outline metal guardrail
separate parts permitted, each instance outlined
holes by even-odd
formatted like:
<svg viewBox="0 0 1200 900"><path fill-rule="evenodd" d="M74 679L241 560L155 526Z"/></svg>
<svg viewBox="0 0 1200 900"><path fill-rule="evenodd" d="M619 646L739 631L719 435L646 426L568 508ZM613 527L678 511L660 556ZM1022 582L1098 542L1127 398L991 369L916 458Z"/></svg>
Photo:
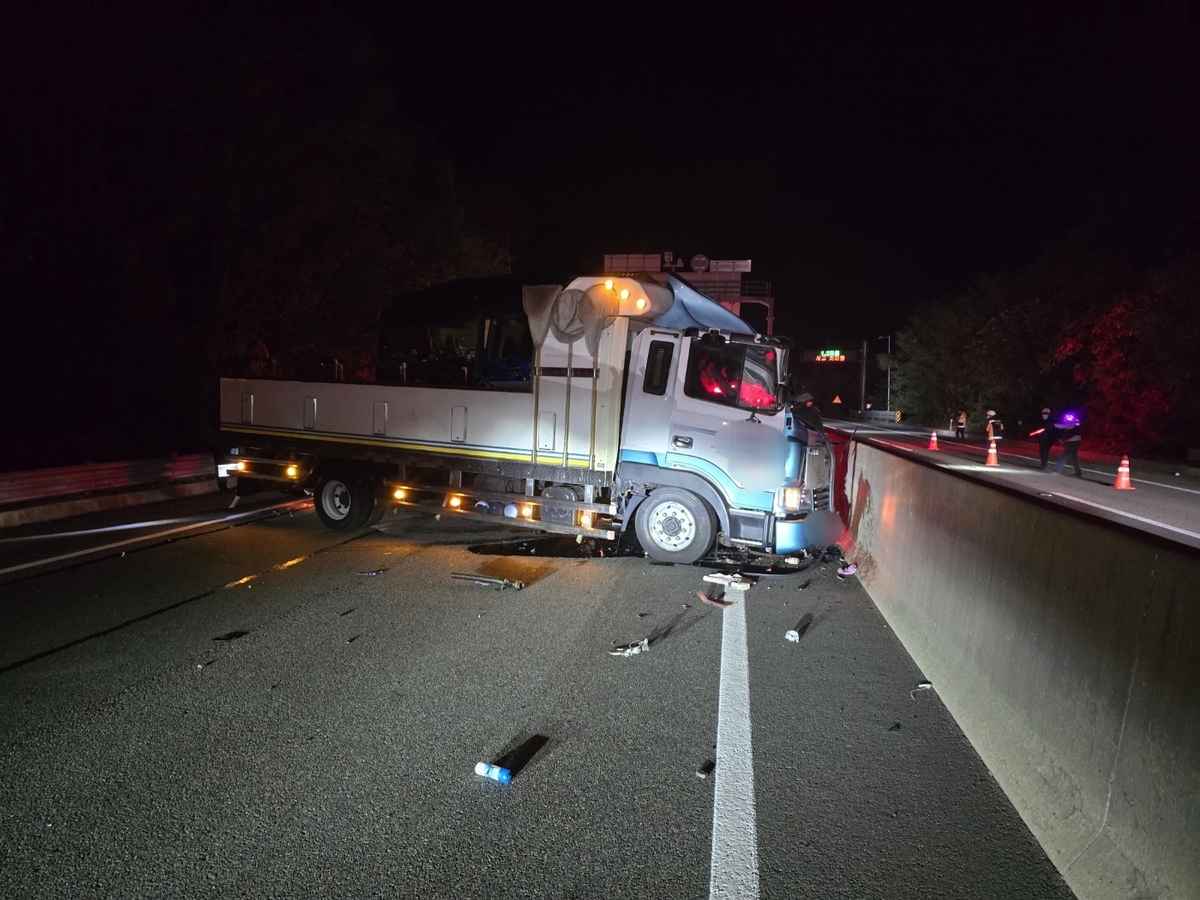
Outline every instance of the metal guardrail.
<svg viewBox="0 0 1200 900"><path fill-rule="evenodd" d="M851 418L869 421L892 422L901 422L903 413L898 410L850 410L850 416Z"/></svg>
<svg viewBox="0 0 1200 900"><path fill-rule="evenodd" d="M170 481L183 481L210 477L215 478L217 474L214 457L205 453L171 458L74 466L10 473L0 473L0 505L59 498L99 491L127 488Z"/></svg>

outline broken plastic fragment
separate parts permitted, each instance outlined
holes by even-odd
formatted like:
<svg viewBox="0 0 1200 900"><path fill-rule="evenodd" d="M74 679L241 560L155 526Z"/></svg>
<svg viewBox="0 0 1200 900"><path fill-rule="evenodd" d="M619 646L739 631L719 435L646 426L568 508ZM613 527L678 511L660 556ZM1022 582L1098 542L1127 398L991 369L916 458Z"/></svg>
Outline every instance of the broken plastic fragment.
<svg viewBox="0 0 1200 900"><path fill-rule="evenodd" d="M715 761L709 758L695 773L696 777L700 779L706 779L715 769Z"/></svg>
<svg viewBox="0 0 1200 900"><path fill-rule="evenodd" d="M614 648L608 651L610 655L627 657L648 651L649 647L649 639L645 638L638 642L621 645L614 645Z"/></svg>
<svg viewBox="0 0 1200 900"><path fill-rule="evenodd" d="M727 574L725 573L711 573L703 576L704 581L710 582L723 585L728 589L741 590L747 590L755 584L754 580L747 578L740 573Z"/></svg>
<svg viewBox="0 0 1200 900"><path fill-rule="evenodd" d="M839 576L844 577L856 574L857 570L857 565L854 563L850 563L844 567L838 569L837 572Z"/></svg>
<svg viewBox="0 0 1200 900"><path fill-rule="evenodd" d="M798 642L800 638L799 631L792 629L794 630L789 630L785 633L785 637L788 641L793 642Z"/></svg>
<svg viewBox="0 0 1200 900"><path fill-rule="evenodd" d="M811 584L811 578L805 580L802 584L798 585L797 589L802 591L807 589Z"/></svg>
<svg viewBox="0 0 1200 900"><path fill-rule="evenodd" d="M785 558L784 562L786 565L795 566L800 564L800 558L790 556Z"/></svg>

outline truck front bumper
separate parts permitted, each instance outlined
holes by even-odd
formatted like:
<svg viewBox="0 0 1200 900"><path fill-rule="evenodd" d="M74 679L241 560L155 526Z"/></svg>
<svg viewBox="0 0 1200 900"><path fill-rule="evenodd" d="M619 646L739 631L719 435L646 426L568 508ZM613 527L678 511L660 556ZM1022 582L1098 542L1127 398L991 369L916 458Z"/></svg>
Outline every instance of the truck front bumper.
<svg viewBox="0 0 1200 900"><path fill-rule="evenodd" d="M798 552L809 547L828 547L839 541L845 529L837 514L827 510L817 510L800 519L777 519L775 525L775 552L780 554Z"/></svg>

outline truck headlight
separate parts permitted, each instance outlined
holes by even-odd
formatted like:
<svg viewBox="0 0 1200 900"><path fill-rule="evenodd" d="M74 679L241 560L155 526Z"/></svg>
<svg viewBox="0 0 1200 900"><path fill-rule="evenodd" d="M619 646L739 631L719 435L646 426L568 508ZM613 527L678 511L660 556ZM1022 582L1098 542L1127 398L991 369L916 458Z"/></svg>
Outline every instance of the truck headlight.
<svg viewBox="0 0 1200 900"><path fill-rule="evenodd" d="M798 512L812 507L812 494L811 489L795 487L785 487L778 492L778 506L786 512L793 513Z"/></svg>

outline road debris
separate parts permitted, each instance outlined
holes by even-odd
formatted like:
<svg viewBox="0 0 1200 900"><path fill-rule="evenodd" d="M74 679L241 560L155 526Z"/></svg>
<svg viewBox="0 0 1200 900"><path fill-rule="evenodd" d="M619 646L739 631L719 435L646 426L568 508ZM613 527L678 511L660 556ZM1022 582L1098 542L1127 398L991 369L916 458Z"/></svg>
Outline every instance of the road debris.
<svg viewBox="0 0 1200 900"><path fill-rule="evenodd" d="M797 589L802 591L806 589L811 586L812 580L813 579L809 578L799 585L798 585Z"/></svg>
<svg viewBox="0 0 1200 900"><path fill-rule="evenodd" d="M857 566L854 562L838 569L837 573L840 579L850 576L855 575L857 571Z"/></svg>
<svg viewBox="0 0 1200 900"><path fill-rule="evenodd" d="M813 617L811 613L806 613L799 621L793 629L786 632L784 637L791 642L798 642L812 625Z"/></svg>
<svg viewBox="0 0 1200 900"><path fill-rule="evenodd" d="M376 576L388 570L386 567L377 570L360 572L357 574L367 576Z"/></svg>
<svg viewBox="0 0 1200 900"><path fill-rule="evenodd" d="M650 644L649 638L644 638L640 641L634 643L618 645L614 644L614 648L608 651L609 655L627 657L648 651Z"/></svg>
<svg viewBox="0 0 1200 900"><path fill-rule="evenodd" d="M239 631L231 631L223 635L217 636L212 639L215 642L231 642L249 634L248 631L237 630Z"/></svg>
<svg viewBox="0 0 1200 900"><path fill-rule="evenodd" d="M703 576L703 581L719 584L723 586L727 589L742 590L747 590L755 584L755 580L747 578L740 573L734 573L730 574L724 573L711 573Z"/></svg>
<svg viewBox="0 0 1200 900"><path fill-rule="evenodd" d="M507 579L464 573L451 573L451 577L454 579L474 581L477 584L494 586L499 590L510 588L517 590L522 590L525 586L524 582Z"/></svg>
<svg viewBox="0 0 1200 900"><path fill-rule="evenodd" d="M892 725L888 728L888 732L898 732L902 727L900 721L894 721Z"/></svg>
<svg viewBox="0 0 1200 900"><path fill-rule="evenodd" d="M706 779L715 769L715 760L709 759L695 772L696 777L700 779Z"/></svg>
<svg viewBox="0 0 1200 900"><path fill-rule="evenodd" d="M910 697L915 700L915 694L919 691L929 690L933 687L930 681L920 681L917 685L910 693Z"/></svg>
<svg viewBox="0 0 1200 900"><path fill-rule="evenodd" d="M476 764L475 769L476 774L502 784L508 784L511 780L511 773L508 769L481 761Z"/></svg>
<svg viewBox="0 0 1200 900"><path fill-rule="evenodd" d="M705 603L721 608L725 608L732 605L733 601L724 599L724 592L723 590L711 595L703 591L697 591L696 593L699 599ZM691 608L686 603L684 608Z"/></svg>

